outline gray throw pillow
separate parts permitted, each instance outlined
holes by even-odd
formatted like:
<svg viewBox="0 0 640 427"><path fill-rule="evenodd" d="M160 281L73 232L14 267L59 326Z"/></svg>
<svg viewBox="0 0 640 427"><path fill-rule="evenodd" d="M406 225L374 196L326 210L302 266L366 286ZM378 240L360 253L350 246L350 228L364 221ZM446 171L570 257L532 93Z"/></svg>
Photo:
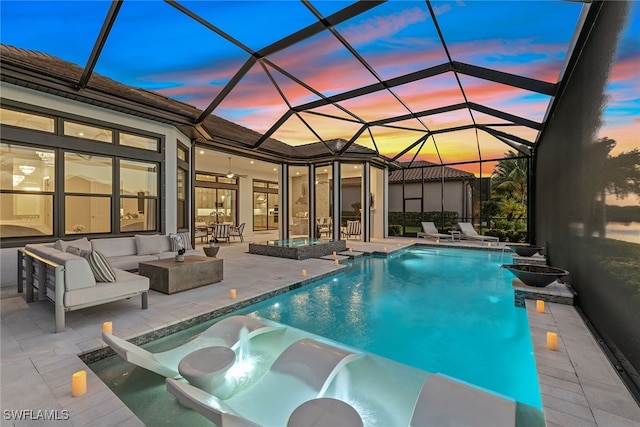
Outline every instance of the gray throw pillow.
<svg viewBox="0 0 640 427"><path fill-rule="evenodd" d="M54 243L53 247L60 251L66 252L68 247L72 246L84 250L91 251L92 247L90 241L86 238L81 238L76 240L66 242L62 240L58 240Z"/></svg>

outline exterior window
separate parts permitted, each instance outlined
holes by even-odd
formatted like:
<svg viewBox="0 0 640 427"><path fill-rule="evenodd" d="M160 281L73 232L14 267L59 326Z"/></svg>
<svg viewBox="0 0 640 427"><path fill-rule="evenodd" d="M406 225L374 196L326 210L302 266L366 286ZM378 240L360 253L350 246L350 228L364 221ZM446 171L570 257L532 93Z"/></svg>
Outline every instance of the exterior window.
<svg viewBox="0 0 640 427"><path fill-rule="evenodd" d="M55 122L53 118L39 115L11 110L4 108L0 108L0 122L2 125L6 125L53 133L55 129L54 124Z"/></svg>
<svg viewBox="0 0 640 427"><path fill-rule="evenodd" d="M220 223L236 223L237 190L233 189L223 189L196 187L195 191L196 209L196 220L206 222L207 224Z"/></svg>
<svg viewBox="0 0 640 427"><path fill-rule="evenodd" d="M158 180L158 165L154 163L126 160L121 160L120 163L120 228L122 232L153 230L157 230L156 216L157 210Z"/></svg>
<svg viewBox="0 0 640 427"><path fill-rule="evenodd" d="M184 149L180 147L178 147L177 150L177 157L178 159L186 162L187 160L187 151Z"/></svg>
<svg viewBox="0 0 640 427"><path fill-rule="evenodd" d="M13 144L0 143L0 170L1 174L0 187L0 201L1 211L0 234L3 238L35 236L53 236L53 197L55 170L55 153L49 150L39 151L35 149ZM42 153L43 158L37 153Z"/></svg>
<svg viewBox="0 0 640 427"><path fill-rule="evenodd" d="M177 212L177 229L188 229L187 218L187 171L181 168L177 168L177 207L176 205Z"/></svg>
<svg viewBox="0 0 640 427"><path fill-rule="evenodd" d="M64 135L101 142L109 143L113 143L113 132L110 130L73 122L65 121L64 124Z"/></svg>
<svg viewBox="0 0 640 427"><path fill-rule="evenodd" d="M211 182L217 182L217 177L212 175L202 174L196 174L196 181Z"/></svg>
<svg viewBox="0 0 640 427"><path fill-rule="evenodd" d="M211 174L200 173L196 175L195 201L196 213L196 221L203 221L209 224L216 223L230 223L235 224L237 220L237 200L238 188L237 179L233 178L228 178Z"/></svg>
<svg viewBox="0 0 640 427"><path fill-rule="evenodd" d="M120 132L119 135L119 144L125 146L137 148L154 151L158 151L159 143L158 139L149 137L136 135Z"/></svg>
<svg viewBox="0 0 640 427"><path fill-rule="evenodd" d="M3 105L0 109L0 135L10 134L19 139L9 142L6 138L0 141L0 242L7 247L17 247L29 242L43 242L42 237L61 238L71 236L143 231L159 231L162 216L160 199L162 192L160 172L163 159L162 148L164 141L159 135L146 136L143 132L119 130L117 126L106 124L92 125L53 113L19 111L22 107L8 107ZM188 223L189 201L184 199L185 192L189 198L189 164L179 159L177 165L185 171L178 185L182 200L178 203L183 210L180 227ZM188 160L189 150L181 144L184 156ZM48 147L35 145L40 139Z"/></svg>
<svg viewBox="0 0 640 427"><path fill-rule="evenodd" d="M64 167L65 217L64 228L66 234L107 233L111 231L111 213L113 184L112 186L113 162L112 158L76 153L64 153Z"/></svg>
<svg viewBox="0 0 640 427"><path fill-rule="evenodd" d="M278 183L254 180L253 183L253 221L254 231L273 230L278 229Z"/></svg>
<svg viewBox="0 0 640 427"><path fill-rule="evenodd" d="M235 178L221 177L217 177L217 182L221 183L237 185L237 179Z"/></svg>
<svg viewBox="0 0 640 427"><path fill-rule="evenodd" d="M309 237L309 193L308 189L309 181L309 174L307 166L291 166L290 171L289 186L290 190L289 199L289 216L293 221L289 224L290 236Z"/></svg>

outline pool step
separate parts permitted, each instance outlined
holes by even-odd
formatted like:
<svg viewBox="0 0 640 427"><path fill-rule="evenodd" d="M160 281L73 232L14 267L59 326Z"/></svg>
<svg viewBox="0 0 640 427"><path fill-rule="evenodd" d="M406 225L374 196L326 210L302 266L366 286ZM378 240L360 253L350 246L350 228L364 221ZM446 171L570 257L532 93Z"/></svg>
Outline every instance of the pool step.
<svg viewBox="0 0 640 427"><path fill-rule="evenodd" d="M338 255L350 257L348 258L359 258L363 256L364 254L364 252L358 252L354 251L350 252L347 250L348 251L339 252Z"/></svg>
<svg viewBox="0 0 640 427"><path fill-rule="evenodd" d="M337 260L339 264L350 259L350 257L337 254L335 255L337 256L329 255L323 256L318 259L326 260L331 261L333 261Z"/></svg>

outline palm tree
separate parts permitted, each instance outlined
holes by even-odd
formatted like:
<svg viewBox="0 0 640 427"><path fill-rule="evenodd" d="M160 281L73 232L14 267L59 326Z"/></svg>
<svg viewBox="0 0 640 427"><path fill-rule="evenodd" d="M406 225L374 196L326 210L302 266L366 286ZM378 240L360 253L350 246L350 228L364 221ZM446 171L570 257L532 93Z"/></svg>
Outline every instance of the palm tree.
<svg viewBox="0 0 640 427"><path fill-rule="evenodd" d="M505 152L505 158L499 161L494 168L494 171L491 178L492 186L503 214L509 220L517 220L522 218L526 212L527 203L528 163L527 158L520 157L513 151Z"/></svg>
<svg viewBox="0 0 640 427"><path fill-rule="evenodd" d="M526 205L527 199L527 184L528 178L527 176L528 162L526 158L520 157L512 150L505 154L505 159L499 161L495 167L492 176L492 182L495 186L496 192L506 197L516 199L521 205Z"/></svg>

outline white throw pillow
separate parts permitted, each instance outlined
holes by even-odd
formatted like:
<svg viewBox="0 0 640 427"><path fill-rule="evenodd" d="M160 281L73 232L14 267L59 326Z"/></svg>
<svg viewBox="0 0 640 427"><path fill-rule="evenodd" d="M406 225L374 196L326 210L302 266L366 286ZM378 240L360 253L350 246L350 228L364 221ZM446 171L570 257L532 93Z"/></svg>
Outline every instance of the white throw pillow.
<svg viewBox="0 0 640 427"><path fill-rule="evenodd" d="M137 255L149 255L161 253L162 251L160 238L161 239L165 238L165 236L157 235L134 235L137 249Z"/></svg>

